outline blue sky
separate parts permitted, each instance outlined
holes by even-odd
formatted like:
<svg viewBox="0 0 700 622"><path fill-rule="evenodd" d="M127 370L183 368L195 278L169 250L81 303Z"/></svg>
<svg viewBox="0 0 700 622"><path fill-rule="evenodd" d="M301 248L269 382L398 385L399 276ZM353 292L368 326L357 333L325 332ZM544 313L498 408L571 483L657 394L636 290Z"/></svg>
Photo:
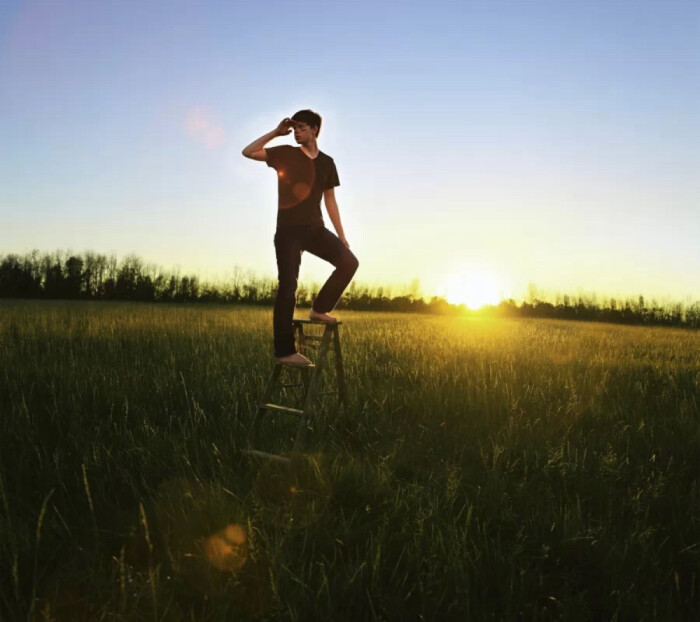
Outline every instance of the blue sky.
<svg viewBox="0 0 700 622"><path fill-rule="evenodd" d="M427 293L443 293L447 282L474 272L489 273L506 294L519 295L532 281L545 290L697 299L700 295L700 72L700 3L688 1L549 1L288 3L276 2L9 0L0 12L0 253L63 249L138 254L149 262L223 279L235 266L274 276L275 177L269 168L241 157L240 149L299 108L312 107L325 117L319 147L335 158L342 182L337 194L347 236L361 263L357 278L363 282L407 283L418 277ZM318 281L329 272L323 262L305 256L301 278Z"/></svg>

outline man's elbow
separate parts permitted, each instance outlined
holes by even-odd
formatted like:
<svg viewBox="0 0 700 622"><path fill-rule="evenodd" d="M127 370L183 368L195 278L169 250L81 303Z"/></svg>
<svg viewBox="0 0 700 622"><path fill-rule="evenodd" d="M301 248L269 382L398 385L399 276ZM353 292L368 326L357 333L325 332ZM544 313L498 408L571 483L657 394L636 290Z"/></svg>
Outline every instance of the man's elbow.
<svg viewBox="0 0 700 622"><path fill-rule="evenodd" d="M242 155L247 158L258 161L266 161L266 152L263 150L257 151L246 148L242 150Z"/></svg>

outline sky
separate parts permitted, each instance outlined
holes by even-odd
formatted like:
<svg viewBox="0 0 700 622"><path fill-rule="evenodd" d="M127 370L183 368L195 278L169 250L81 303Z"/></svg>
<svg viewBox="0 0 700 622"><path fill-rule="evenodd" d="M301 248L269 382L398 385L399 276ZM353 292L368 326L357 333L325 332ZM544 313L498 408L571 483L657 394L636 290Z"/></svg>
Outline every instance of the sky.
<svg viewBox="0 0 700 622"><path fill-rule="evenodd" d="M695 0L472 0L315 2L172 0L3 0L0 13L0 254L59 250L139 255L145 262L210 279L226 279L236 268L275 278L273 238L276 219L276 180L274 170L240 155L243 147L301 108L313 108L324 117L318 146L335 160L342 184L335 190L346 235L361 264L355 279L363 283L393 285L397 291L418 279L423 294L449 295L461 281L481 280L504 296L522 297L532 284L545 293L593 293L604 296L647 296L684 301L700 299L700 4ZM327 277L331 266L305 253L300 279L317 283ZM286 136L269 145L294 142Z"/></svg>

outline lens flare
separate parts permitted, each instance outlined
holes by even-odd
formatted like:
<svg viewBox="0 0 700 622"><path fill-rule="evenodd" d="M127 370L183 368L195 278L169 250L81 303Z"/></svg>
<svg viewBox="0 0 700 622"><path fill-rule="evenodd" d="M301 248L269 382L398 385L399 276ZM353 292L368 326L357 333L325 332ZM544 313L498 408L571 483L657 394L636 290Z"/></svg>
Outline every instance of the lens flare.
<svg viewBox="0 0 700 622"><path fill-rule="evenodd" d="M279 209L288 209L298 205L310 196L314 186L316 173L314 161L304 156L301 156L288 163L286 168L281 168L277 170L278 182Z"/></svg>
<svg viewBox="0 0 700 622"><path fill-rule="evenodd" d="M306 527L315 522L326 509L330 496L330 487L323 469L320 457L298 454L292 454L289 463L270 461L263 465L255 481L253 493L264 518L284 528L295 529Z"/></svg>
<svg viewBox="0 0 700 622"><path fill-rule="evenodd" d="M209 107L199 106L188 110L185 122L185 126L187 133L191 139L204 145L211 149L221 147L225 142L225 133L222 127L215 122L213 112Z"/></svg>
<svg viewBox="0 0 700 622"><path fill-rule="evenodd" d="M246 531L240 524L231 524L207 538L202 543L203 553L212 565L219 570L233 572L239 570L245 563L248 557L248 541Z"/></svg>
<svg viewBox="0 0 700 622"><path fill-rule="evenodd" d="M299 182L299 183L294 184L292 191L295 197L301 201L308 197L311 191L311 186L306 183Z"/></svg>

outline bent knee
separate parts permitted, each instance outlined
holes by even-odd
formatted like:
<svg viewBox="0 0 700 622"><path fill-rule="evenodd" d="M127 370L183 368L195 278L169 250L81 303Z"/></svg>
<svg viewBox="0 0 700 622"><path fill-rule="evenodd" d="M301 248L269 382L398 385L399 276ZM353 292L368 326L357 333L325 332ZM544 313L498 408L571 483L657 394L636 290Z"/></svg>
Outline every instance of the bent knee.
<svg viewBox="0 0 700 622"><path fill-rule="evenodd" d="M359 262L355 255L350 252L344 259L343 264L343 268L349 275L354 275L357 270L359 266Z"/></svg>

